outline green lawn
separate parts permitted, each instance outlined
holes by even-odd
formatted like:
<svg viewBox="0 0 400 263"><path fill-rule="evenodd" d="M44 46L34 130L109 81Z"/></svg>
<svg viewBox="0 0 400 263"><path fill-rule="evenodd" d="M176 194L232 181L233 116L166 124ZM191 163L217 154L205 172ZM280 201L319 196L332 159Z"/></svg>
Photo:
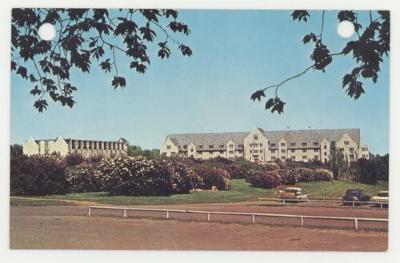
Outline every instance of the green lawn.
<svg viewBox="0 0 400 263"><path fill-rule="evenodd" d="M276 197L276 189L265 189L252 187L242 179L232 179L232 189L228 191L209 192L211 191L194 192L190 194L180 194L168 196L109 196L103 192L81 193L74 193L63 195L52 195L39 197L49 200L54 199L92 201L101 204L130 205L174 204L185 203L237 202L244 201L256 201L258 197ZM371 195L376 194L379 190L388 190L388 185L370 185L348 182L333 181L329 182L299 183L297 186L302 187L304 191L314 197L342 197L347 188L361 188L365 190Z"/></svg>

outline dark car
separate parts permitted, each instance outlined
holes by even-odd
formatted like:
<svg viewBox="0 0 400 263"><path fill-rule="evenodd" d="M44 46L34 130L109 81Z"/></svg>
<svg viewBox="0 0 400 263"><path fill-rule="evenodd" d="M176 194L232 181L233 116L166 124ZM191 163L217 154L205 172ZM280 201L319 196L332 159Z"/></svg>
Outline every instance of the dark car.
<svg viewBox="0 0 400 263"><path fill-rule="evenodd" d="M359 202L363 201L365 202L370 201L370 197L364 190L360 189L348 189L342 199L344 204L349 204L349 205L353 204L353 201L356 204L362 204Z"/></svg>

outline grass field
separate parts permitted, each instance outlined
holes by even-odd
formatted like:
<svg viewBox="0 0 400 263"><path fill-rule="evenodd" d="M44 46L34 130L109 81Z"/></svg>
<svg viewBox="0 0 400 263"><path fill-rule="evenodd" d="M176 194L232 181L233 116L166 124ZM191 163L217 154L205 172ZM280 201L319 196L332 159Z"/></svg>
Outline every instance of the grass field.
<svg viewBox="0 0 400 263"><path fill-rule="evenodd" d="M222 191L212 192L208 191L194 192L190 194L180 194L168 196L110 196L103 192L79 193L74 193L63 195L57 195L41 196L42 202L32 199L33 205L45 205L47 200L70 200L89 201L101 204L128 205L145 205L168 204L197 203L219 203L249 201L256 201L258 197L277 197L277 193L276 189L264 189L250 186L244 179L232 179L232 189L229 191ZM334 181L330 182L300 183L296 185L303 188L305 193L309 193L311 197L342 197L345 191L350 188L360 188L366 190L368 194L373 195L379 191L388 189L387 183L380 185L371 185L349 182ZM24 199L23 204L25 205L30 200Z"/></svg>

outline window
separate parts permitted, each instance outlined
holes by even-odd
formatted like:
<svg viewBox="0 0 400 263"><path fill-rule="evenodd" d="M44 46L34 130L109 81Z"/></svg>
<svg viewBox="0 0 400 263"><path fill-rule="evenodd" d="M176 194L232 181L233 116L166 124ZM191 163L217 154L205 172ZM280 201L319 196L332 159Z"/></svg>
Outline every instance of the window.
<svg viewBox="0 0 400 263"><path fill-rule="evenodd" d="M290 146L296 146L296 143L290 143Z"/></svg>
<svg viewBox="0 0 400 263"><path fill-rule="evenodd" d="M354 148L350 147L349 150L350 152L354 152Z"/></svg>
<svg viewBox="0 0 400 263"><path fill-rule="evenodd" d="M263 145L264 144L260 143L260 147L263 147Z"/></svg>
<svg viewBox="0 0 400 263"><path fill-rule="evenodd" d="M318 142L313 142L314 147L315 146L318 146Z"/></svg>
<svg viewBox="0 0 400 263"><path fill-rule="evenodd" d="M362 147L362 151L367 151L367 148L366 147Z"/></svg>
<svg viewBox="0 0 400 263"><path fill-rule="evenodd" d="M199 150L200 149L203 149L203 145L198 145Z"/></svg>
<svg viewBox="0 0 400 263"><path fill-rule="evenodd" d="M209 154L213 154L213 151L209 151Z"/></svg>
<svg viewBox="0 0 400 263"><path fill-rule="evenodd" d="M316 160L318 160L318 155L315 155L314 158Z"/></svg>
<svg viewBox="0 0 400 263"><path fill-rule="evenodd" d="M219 151L220 154L224 154L224 151Z"/></svg>
<svg viewBox="0 0 400 263"><path fill-rule="evenodd" d="M104 142L104 148L106 151L107 147L107 143ZM167 148L168 148L168 147L167 146Z"/></svg>
<svg viewBox="0 0 400 263"><path fill-rule="evenodd" d="M303 153L307 152L307 149L302 149L302 152L305 152Z"/></svg>
<svg viewBox="0 0 400 263"><path fill-rule="evenodd" d="M97 142L93 142L94 149L97 149Z"/></svg>
<svg viewBox="0 0 400 263"><path fill-rule="evenodd" d="M307 144L308 143L304 142L303 141L302 146L307 146Z"/></svg>
<svg viewBox="0 0 400 263"><path fill-rule="evenodd" d="M291 156L290 159L293 161L295 161L295 156Z"/></svg>
<svg viewBox="0 0 400 263"><path fill-rule="evenodd" d="M169 145L167 145L167 149L171 149L171 146Z"/></svg>
<svg viewBox="0 0 400 263"><path fill-rule="evenodd" d="M314 153L315 151L316 153L320 150L318 149L314 149Z"/></svg>
<svg viewBox="0 0 400 263"><path fill-rule="evenodd" d="M305 156L302 156L303 159L307 159L307 156L303 155Z"/></svg>
<svg viewBox="0 0 400 263"><path fill-rule="evenodd" d="M291 152L294 153L295 151L295 149L291 149Z"/></svg>
<svg viewBox="0 0 400 263"><path fill-rule="evenodd" d="M233 148L235 146L233 144L229 144L229 148Z"/></svg>
<svg viewBox="0 0 400 263"><path fill-rule="evenodd" d="M325 157L324 162L327 162L329 160L326 158Z"/></svg>
<svg viewBox="0 0 400 263"><path fill-rule="evenodd" d="M86 149L87 147L87 142L86 141L82 142L85 143L83 145L83 149Z"/></svg>
<svg viewBox="0 0 400 263"><path fill-rule="evenodd" d="M354 155L352 154L350 154L349 157L351 160L354 159Z"/></svg>
<svg viewBox="0 0 400 263"><path fill-rule="evenodd" d="M251 153L254 151L250 150L250 154Z"/></svg>
<svg viewBox="0 0 400 263"><path fill-rule="evenodd" d="M258 135L254 135L253 139L254 137L254 140L258 140Z"/></svg>
<svg viewBox="0 0 400 263"><path fill-rule="evenodd" d="M271 153L275 153L277 151L275 150L271 150Z"/></svg>
<svg viewBox="0 0 400 263"><path fill-rule="evenodd" d="M287 150L283 149L282 148L281 153L285 153L286 151Z"/></svg>
<svg viewBox="0 0 400 263"><path fill-rule="evenodd" d="M239 148L243 148L245 146L243 144L239 144L238 146Z"/></svg>
<svg viewBox="0 0 400 263"><path fill-rule="evenodd" d="M253 150L253 153L258 153L258 150Z"/></svg>
<svg viewBox="0 0 400 263"><path fill-rule="evenodd" d="M212 149L214 148L214 145L209 145L209 148Z"/></svg>
<svg viewBox="0 0 400 263"><path fill-rule="evenodd" d="M281 147L285 147L286 145L286 143L281 143Z"/></svg>
<svg viewBox="0 0 400 263"><path fill-rule="evenodd" d="M327 145L325 143L323 148L326 150L327 149Z"/></svg>
<svg viewBox="0 0 400 263"><path fill-rule="evenodd" d="M344 145L349 145L349 141L344 141Z"/></svg>
<svg viewBox="0 0 400 263"><path fill-rule="evenodd" d="M234 153L233 150L229 150L229 154L233 154Z"/></svg>
<svg viewBox="0 0 400 263"><path fill-rule="evenodd" d="M72 140L72 149L76 148L75 147L75 142L76 141Z"/></svg>
<svg viewBox="0 0 400 263"><path fill-rule="evenodd" d="M195 150L192 148L191 147L190 152L193 152Z"/></svg>
<svg viewBox="0 0 400 263"><path fill-rule="evenodd" d="M224 145L222 144L218 146L220 147L218 148L224 148Z"/></svg>
<svg viewBox="0 0 400 263"><path fill-rule="evenodd" d="M263 153L263 150L258 151L261 153Z"/></svg>
<svg viewBox="0 0 400 263"><path fill-rule="evenodd" d="M344 150L344 148L339 148L339 149L342 153Z"/></svg>
<svg viewBox="0 0 400 263"><path fill-rule="evenodd" d="M324 155L327 156L327 152L324 152Z"/></svg>
<svg viewBox="0 0 400 263"><path fill-rule="evenodd" d="M186 149L187 149L187 145L184 145L183 148Z"/></svg>
<svg viewBox="0 0 400 263"><path fill-rule="evenodd" d="M99 147L97 148L102 149L103 142L99 142Z"/></svg>
<svg viewBox="0 0 400 263"><path fill-rule="evenodd" d="M281 159L285 160L287 158L285 156L281 156Z"/></svg>
<svg viewBox="0 0 400 263"><path fill-rule="evenodd" d="M276 157L272 156L271 159L273 161L277 160L276 159Z"/></svg>
<svg viewBox="0 0 400 263"><path fill-rule="evenodd" d="M362 154L362 158L366 158L366 155L364 154Z"/></svg>
<svg viewBox="0 0 400 263"><path fill-rule="evenodd" d="M271 145L270 143L271 147L276 147L276 143L271 143Z"/></svg>
<svg viewBox="0 0 400 263"><path fill-rule="evenodd" d="M203 154L201 153L203 152L198 152L199 155ZM193 150L193 149L192 148L192 150Z"/></svg>

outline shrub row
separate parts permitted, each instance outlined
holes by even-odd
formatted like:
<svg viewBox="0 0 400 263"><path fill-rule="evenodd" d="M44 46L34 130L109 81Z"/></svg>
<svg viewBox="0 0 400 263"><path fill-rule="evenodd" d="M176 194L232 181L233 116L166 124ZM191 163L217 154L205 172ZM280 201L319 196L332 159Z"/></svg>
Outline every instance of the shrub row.
<svg viewBox="0 0 400 263"><path fill-rule="evenodd" d="M100 160L89 161L76 156L63 159L56 156L36 156L28 157L23 155L11 156L11 195L32 195L63 194L69 192L82 192L105 191L112 195L167 195L179 193L188 193L193 188L210 189L215 186L220 190L230 189L230 175L226 170L197 164L193 168L177 160L150 160L143 156L127 157L121 157L113 159L107 158Z"/></svg>
<svg viewBox="0 0 400 263"><path fill-rule="evenodd" d="M280 169L268 171L253 171L247 176L246 181L252 185L257 187L270 188L274 188L280 185L292 185L298 182L326 181L330 181L334 178L332 172L326 169L322 169L318 168L316 169L304 168L297 167L295 168L290 168Z"/></svg>

